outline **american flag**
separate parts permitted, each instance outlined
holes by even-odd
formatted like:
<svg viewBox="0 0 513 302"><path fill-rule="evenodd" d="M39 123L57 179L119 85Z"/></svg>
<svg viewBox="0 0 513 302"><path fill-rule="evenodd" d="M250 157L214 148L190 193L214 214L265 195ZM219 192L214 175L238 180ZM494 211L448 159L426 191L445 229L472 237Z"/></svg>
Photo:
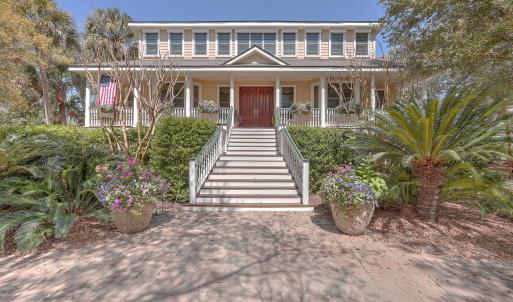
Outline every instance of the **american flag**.
<svg viewBox="0 0 513 302"><path fill-rule="evenodd" d="M99 91L99 97L97 98L96 105L99 106L109 105L113 105L117 103L117 95L116 91L117 87L117 84L115 80L108 76L102 75L100 80Z"/></svg>

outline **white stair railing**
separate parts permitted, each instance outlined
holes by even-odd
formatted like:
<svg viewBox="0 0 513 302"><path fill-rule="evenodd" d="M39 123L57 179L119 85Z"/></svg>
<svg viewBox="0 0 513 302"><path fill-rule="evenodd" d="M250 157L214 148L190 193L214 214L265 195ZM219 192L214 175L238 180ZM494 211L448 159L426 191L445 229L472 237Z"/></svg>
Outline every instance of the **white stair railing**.
<svg viewBox="0 0 513 302"><path fill-rule="evenodd" d="M304 158L291 136L286 127L285 127L278 131L278 140L279 152L284 158L286 162L294 180L302 196L302 203L305 205L309 204L309 160Z"/></svg>
<svg viewBox="0 0 513 302"><path fill-rule="evenodd" d="M195 203L197 194L200 190L219 157L226 151L228 142L231 135L232 125L233 108L230 108L227 115L226 124L217 126L216 130L207 143L203 147L197 156L189 161L189 195L190 203Z"/></svg>

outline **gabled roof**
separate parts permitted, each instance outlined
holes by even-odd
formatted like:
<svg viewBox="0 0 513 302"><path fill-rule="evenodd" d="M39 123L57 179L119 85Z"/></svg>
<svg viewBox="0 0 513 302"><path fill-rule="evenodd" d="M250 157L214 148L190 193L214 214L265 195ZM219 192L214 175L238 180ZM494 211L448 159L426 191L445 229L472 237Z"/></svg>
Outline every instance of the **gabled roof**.
<svg viewBox="0 0 513 302"><path fill-rule="evenodd" d="M267 51L255 45L238 55L234 57L223 63L223 65L272 65L285 66L289 64ZM255 59L262 59L258 61L257 60L248 62L244 60L246 60L253 57Z"/></svg>

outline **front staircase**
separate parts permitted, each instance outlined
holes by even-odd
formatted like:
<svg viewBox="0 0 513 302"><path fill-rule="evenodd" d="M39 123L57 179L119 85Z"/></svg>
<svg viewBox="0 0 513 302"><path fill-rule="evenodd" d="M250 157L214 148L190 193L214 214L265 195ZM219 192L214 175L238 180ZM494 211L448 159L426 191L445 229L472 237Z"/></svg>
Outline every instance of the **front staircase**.
<svg viewBox="0 0 513 302"><path fill-rule="evenodd" d="M264 211L304 211L311 210L312 206L302 205L302 198L283 156L278 153L276 129L272 128L233 128L225 153L221 154L215 164L197 195L195 202L188 205L186 209L197 210L233 210Z"/></svg>

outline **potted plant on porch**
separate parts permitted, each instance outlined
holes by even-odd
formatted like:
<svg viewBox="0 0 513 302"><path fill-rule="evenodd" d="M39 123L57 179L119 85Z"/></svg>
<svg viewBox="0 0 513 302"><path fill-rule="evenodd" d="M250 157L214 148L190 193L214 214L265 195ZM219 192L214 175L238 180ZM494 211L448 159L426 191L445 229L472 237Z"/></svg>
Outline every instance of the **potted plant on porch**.
<svg viewBox="0 0 513 302"><path fill-rule="evenodd" d="M291 110L294 115L294 119L298 125L308 125L311 119L312 104L307 102L303 102L305 103L296 103L292 104L291 109Z"/></svg>
<svg viewBox="0 0 513 302"><path fill-rule="evenodd" d="M324 203L329 203L337 229L343 233L350 235L360 235L364 233L372 217L374 210L378 205L378 195L373 187L386 188L385 182L380 178L375 176L371 177L373 185L369 184L369 177L358 176L349 165L346 165L334 173L328 174L321 184L321 197Z"/></svg>
<svg viewBox="0 0 513 302"><path fill-rule="evenodd" d="M135 159L129 157L126 161L120 162L113 162L96 167L99 181L99 188L96 194L102 205L109 209L113 216L115 225L120 232L126 234L135 233L143 230L149 225L153 213L157 205L163 202L170 185L159 176L154 174L140 165L136 163Z"/></svg>
<svg viewBox="0 0 513 302"><path fill-rule="evenodd" d="M215 121L217 121L219 116L219 107L215 101L211 100L204 100L199 102L198 107L200 115L200 118Z"/></svg>

